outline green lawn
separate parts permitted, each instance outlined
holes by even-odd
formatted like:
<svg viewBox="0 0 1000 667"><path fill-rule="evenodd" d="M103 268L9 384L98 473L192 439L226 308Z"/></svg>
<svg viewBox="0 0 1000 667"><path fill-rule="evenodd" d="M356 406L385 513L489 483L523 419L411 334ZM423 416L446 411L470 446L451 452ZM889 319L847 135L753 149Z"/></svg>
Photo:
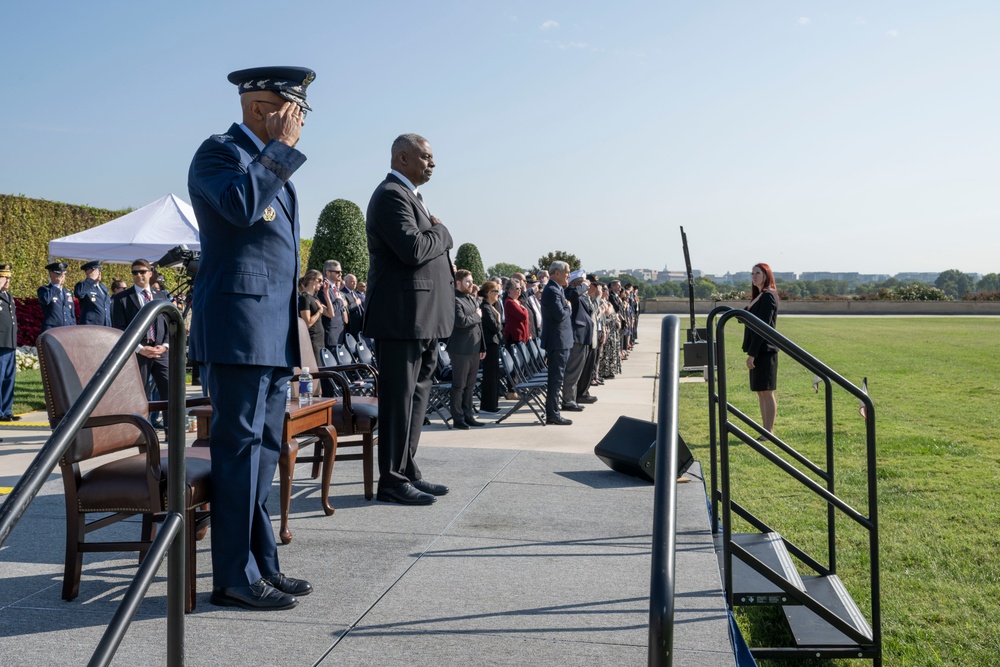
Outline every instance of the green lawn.
<svg viewBox="0 0 1000 667"><path fill-rule="evenodd" d="M950 318L779 318L779 331L857 385L865 375L876 408L884 653L886 665L1000 665L1000 399L1000 320ZM811 553L826 558L825 507L744 445L732 449L734 498ZM823 463L823 393L813 393L811 374L783 355L779 367L777 435L815 461ZM834 423L838 494L865 514L864 425L856 400L835 391ZM866 536L848 519L837 519L840 574L863 609L868 609ZM708 471L707 384L680 385L680 430ZM748 389L741 345L742 328L734 320L727 327L727 366L730 381L729 400L752 417L760 418L755 397ZM737 616L750 643L775 643L783 625L766 613L740 611ZM847 665L853 661L821 661L802 664Z"/></svg>
<svg viewBox="0 0 1000 667"><path fill-rule="evenodd" d="M46 410L40 370L26 370L17 372L15 380L15 386L13 410L13 414L21 414L34 411L42 411Z"/></svg>

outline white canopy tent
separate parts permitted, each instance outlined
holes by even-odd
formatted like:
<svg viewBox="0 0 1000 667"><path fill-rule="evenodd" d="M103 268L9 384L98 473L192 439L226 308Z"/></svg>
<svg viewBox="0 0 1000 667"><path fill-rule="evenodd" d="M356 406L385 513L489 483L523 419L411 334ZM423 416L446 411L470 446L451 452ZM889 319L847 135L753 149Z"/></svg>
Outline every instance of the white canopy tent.
<svg viewBox="0 0 1000 667"><path fill-rule="evenodd" d="M85 231L50 241L48 250L50 259L57 257L78 260L98 260L128 264L139 257L152 262L159 260L166 252L182 244L193 250L200 250L199 229L192 207L174 195L170 194L126 215Z"/></svg>

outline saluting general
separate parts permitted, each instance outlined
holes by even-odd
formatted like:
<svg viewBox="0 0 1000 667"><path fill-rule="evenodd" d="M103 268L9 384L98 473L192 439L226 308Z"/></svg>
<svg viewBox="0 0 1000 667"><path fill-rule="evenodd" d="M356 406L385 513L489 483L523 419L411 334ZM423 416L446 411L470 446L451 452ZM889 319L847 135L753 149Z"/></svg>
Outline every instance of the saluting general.
<svg viewBox="0 0 1000 667"><path fill-rule="evenodd" d="M203 364L213 408L211 428L211 477L213 604L266 610L289 609L313 589L308 582L281 574L273 530L266 506L279 456L285 409L285 386L299 357L297 329L297 280L299 276L299 223L297 194L289 179L307 158L296 149L307 111L306 90L316 73L301 67L262 67L232 72L228 78L240 92L243 122L207 139L196 152L189 170L189 194L200 227L201 261L195 281L190 347L190 358Z"/></svg>
<svg viewBox="0 0 1000 667"><path fill-rule="evenodd" d="M111 310L111 303L108 288L102 283L102 276L101 261L95 260L84 264L80 267L85 275L85 279L77 283L74 288L74 294L80 305L80 311L79 324L85 324L112 327Z"/></svg>
<svg viewBox="0 0 1000 667"><path fill-rule="evenodd" d="M64 285L67 266L66 262L52 262L45 267L49 274L50 284L39 287L37 293L43 317L40 333L56 327L74 325L76 324L75 308L72 292Z"/></svg>
<svg viewBox="0 0 1000 667"><path fill-rule="evenodd" d="M448 487L424 480L415 459L438 353L438 340L451 335L455 319L454 277L449 252L454 242L448 229L430 213L418 188L429 181L435 165L430 145L422 136L404 133L393 142L391 150L391 170L372 195L367 211L366 229L370 261L363 333L375 341L380 376L378 410L379 445L378 450L379 476L377 500L425 506L448 492Z"/></svg>

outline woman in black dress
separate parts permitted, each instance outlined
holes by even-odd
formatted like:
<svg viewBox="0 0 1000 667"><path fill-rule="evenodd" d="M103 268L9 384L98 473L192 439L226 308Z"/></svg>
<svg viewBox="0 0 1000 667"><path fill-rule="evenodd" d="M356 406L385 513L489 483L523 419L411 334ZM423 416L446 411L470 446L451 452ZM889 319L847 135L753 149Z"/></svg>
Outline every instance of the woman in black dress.
<svg viewBox="0 0 1000 667"><path fill-rule="evenodd" d="M776 399L774 394L777 376L777 348L747 328L745 332L742 349L748 356L746 363L750 378L750 389L758 395L763 427L768 433L773 433L776 410ZM752 268L752 298L746 309L771 327L775 327L778 307L778 296L773 272L767 264L759 263Z"/></svg>
<svg viewBox="0 0 1000 667"><path fill-rule="evenodd" d="M498 403L500 387L499 349L503 341L503 330L500 313L498 309L499 284L492 281L486 281L482 286L479 293L483 298L481 309L483 333L486 345L486 357L482 360L483 376L481 387L481 399L480 412L497 413L499 409Z"/></svg>
<svg viewBox="0 0 1000 667"><path fill-rule="evenodd" d="M305 322L309 331L310 339L318 365L320 358L320 350L324 344L324 331L321 321L323 315L332 316L332 308L319 301L316 296L318 290L323 281L323 276L319 271L309 270L299 281L298 311L300 316Z"/></svg>

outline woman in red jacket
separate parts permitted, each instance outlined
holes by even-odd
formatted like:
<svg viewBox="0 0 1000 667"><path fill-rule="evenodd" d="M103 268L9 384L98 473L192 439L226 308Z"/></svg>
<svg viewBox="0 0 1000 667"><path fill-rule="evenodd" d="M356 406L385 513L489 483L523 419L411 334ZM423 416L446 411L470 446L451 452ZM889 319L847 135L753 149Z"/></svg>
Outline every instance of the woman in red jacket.
<svg viewBox="0 0 1000 667"><path fill-rule="evenodd" d="M503 331L506 344L526 342L529 338L528 310L518 301L522 291L520 281L512 280L507 289L507 297L504 303L505 322Z"/></svg>

